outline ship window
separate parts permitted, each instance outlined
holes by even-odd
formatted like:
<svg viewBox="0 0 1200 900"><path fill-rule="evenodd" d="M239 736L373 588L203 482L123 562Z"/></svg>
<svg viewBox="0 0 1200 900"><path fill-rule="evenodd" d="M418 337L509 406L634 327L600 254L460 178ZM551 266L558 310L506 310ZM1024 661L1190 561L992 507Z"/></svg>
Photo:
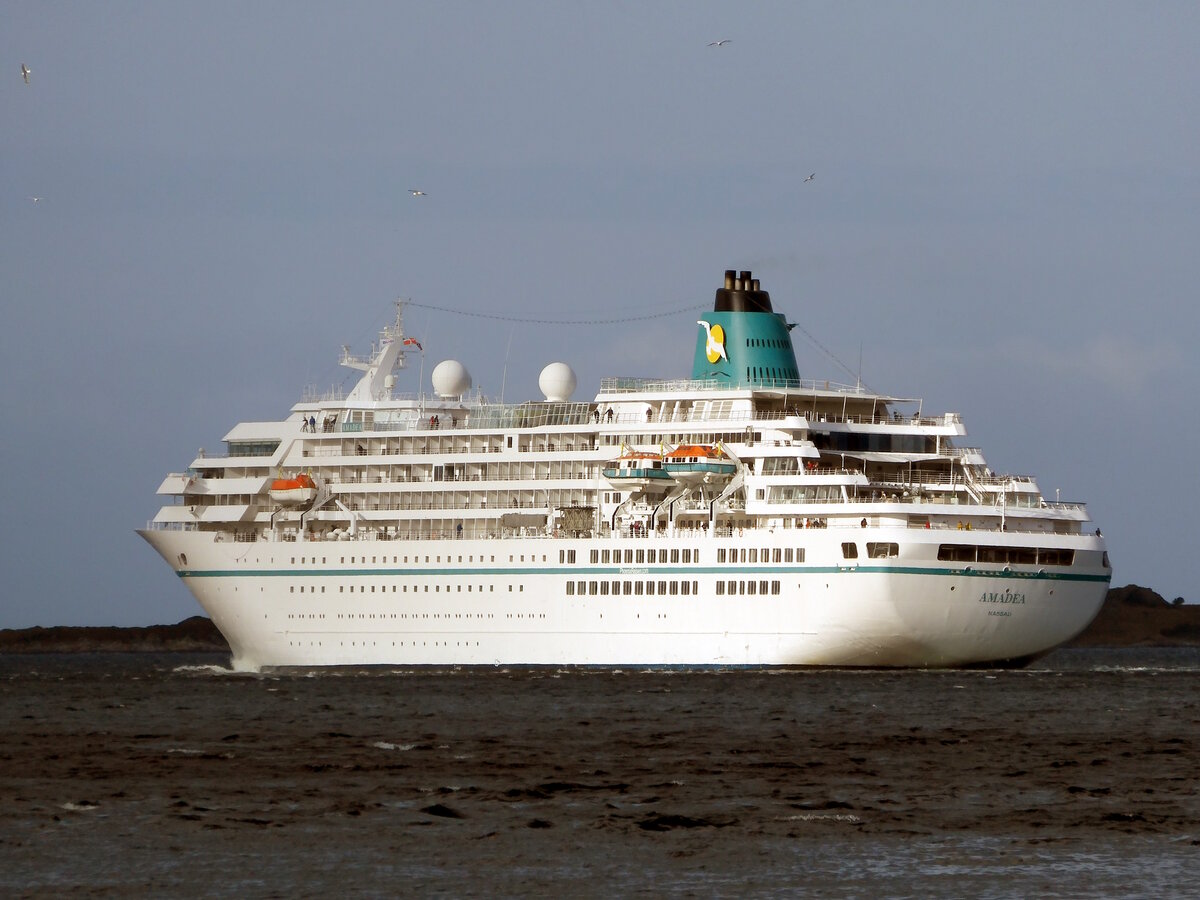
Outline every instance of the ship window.
<svg viewBox="0 0 1200 900"><path fill-rule="evenodd" d="M597 581L590 581L588 593L592 595L597 595Z"/></svg>
<svg viewBox="0 0 1200 900"><path fill-rule="evenodd" d="M857 559L858 557L857 545L853 542L843 542L841 546L844 559Z"/></svg>
<svg viewBox="0 0 1200 900"><path fill-rule="evenodd" d="M667 549L660 549L658 552L658 562L664 565L667 561Z"/></svg>
<svg viewBox="0 0 1200 900"><path fill-rule="evenodd" d="M658 587L657 591L659 595L663 595L667 594L667 582L664 580L660 580L658 583Z"/></svg>
<svg viewBox="0 0 1200 900"><path fill-rule="evenodd" d="M779 580L775 580L771 582L771 593L774 595L779 595L781 591L781 585Z"/></svg>
<svg viewBox="0 0 1200 900"><path fill-rule="evenodd" d="M645 584L645 593L652 596L655 592L655 581L647 581Z"/></svg>
<svg viewBox="0 0 1200 900"><path fill-rule="evenodd" d="M746 587L746 593L749 595L756 595L756 582L752 580L747 582Z"/></svg>
<svg viewBox="0 0 1200 900"><path fill-rule="evenodd" d="M718 548L717 553L717 563L724 563L726 560L726 550L723 548Z"/></svg>
<svg viewBox="0 0 1200 900"><path fill-rule="evenodd" d="M599 551L593 548L590 552L590 563L595 564L599 562Z"/></svg>
<svg viewBox="0 0 1200 900"><path fill-rule="evenodd" d="M782 561L781 556L781 548L775 548L772 554L772 558L773 562L778 563Z"/></svg>
<svg viewBox="0 0 1200 900"><path fill-rule="evenodd" d="M749 557L748 562L752 563L756 563L758 560L758 552L756 548L750 548L748 551Z"/></svg>
<svg viewBox="0 0 1200 900"><path fill-rule="evenodd" d="M1068 566L1073 565L1074 551L1069 549L1038 549L1037 554L1038 562L1047 565L1053 565Z"/></svg>
<svg viewBox="0 0 1200 900"><path fill-rule="evenodd" d="M670 561L673 563L679 563L679 550L676 548L670 550Z"/></svg>
<svg viewBox="0 0 1200 900"><path fill-rule="evenodd" d="M641 564L645 562L645 553L644 549L638 549L636 552L636 562Z"/></svg>
<svg viewBox="0 0 1200 900"><path fill-rule="evenodd" d="M789 563L793 561L793 548L784 548L784 561Z"/></svg>
<svg viewBox="0 0 1200 900"><path fill-rule="evenodd" d="M639 581L634 583L634 591L635 595L643 595L644 591L644 586L643 582Z"/></svg>
<svg viewBox="0 0 1200 900"><path fill-rule="evenodd" d="M692 559L692 549L686 548L682 551L683 557L683 563L690 563Z"/></svg>
<svg viewBox="0 0 1200 900"><path fill-rule="evenodd" d="M767 595L768 591L768 582L765 580L759 582L759 593L763 595Z"/></svg>
<svg viewBox="0 0 1200 900"><path fill-rule="evenodd" d="M603 581L599 583L601 595L608 595L609 591L609 581Z"/></svg>
<svg viewBox="0 0 1200 900"><path fill-rule="evenodd" d="M670 595L678 595L678 581L670 581Z"/></svg>
<svg viewBox="0 0 1200 900"><path fill-rule="evenodd" d="M633 551L630 549L626 549L624 552L624 562L628 564L632 563L633 559Z"/></svg>
<svg viewBox="0 0 1200 900"><path fill-rule="evenodd" d="M681 582L681 595L689 595L690 591L690 583L686 581Z"/></svg>
<svg viewBox="0 0 1200 900"><path fill-rule="evenodd" d="M610 555L610 550L606 549L602 551L602 562L606 564L611 562Z"/></svg>
<svg viewBox="0 0 1200 900"><path fill-rule="evenodd" d="M633 592L630 581L625 581L623 588L623 593L628 596L628 595L632 595Z"/></svg>
<svg viewBox="0 0 1200 900"><path fill-rule="evenodd" d="M890 558L898 557L898 544L893 542L868 542L867 547L867 556L873 559Z"/></svg>
<svg viewBox="0 0 1200 900"><path fill-rule="evenodd" d="M573 596L575 592L575 583L569 580L566 584L566 594L569 596Z"/></svg>
<svg viewBox="0 0 1200 900"><path fill-rule="evenodd" d="M943 561L970 562L976 561L976 547L973 545L953 545L941 544L938 550L938 560Z"/></svg>

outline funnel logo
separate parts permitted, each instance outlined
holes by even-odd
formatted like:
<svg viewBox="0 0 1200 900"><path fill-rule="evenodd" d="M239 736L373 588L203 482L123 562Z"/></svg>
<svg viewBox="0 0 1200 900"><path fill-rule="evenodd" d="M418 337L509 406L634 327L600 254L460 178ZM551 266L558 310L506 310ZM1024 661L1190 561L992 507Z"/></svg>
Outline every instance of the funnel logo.
<svg viewBox="0 0 1200 900"><path fill-rule="evenodd" d="M706 356L710 364L714 364L720 359L728 360L725 348L725 334L721 324L711 325L706 321L698 319L697 324L703 326L706 332Z"/></svg>

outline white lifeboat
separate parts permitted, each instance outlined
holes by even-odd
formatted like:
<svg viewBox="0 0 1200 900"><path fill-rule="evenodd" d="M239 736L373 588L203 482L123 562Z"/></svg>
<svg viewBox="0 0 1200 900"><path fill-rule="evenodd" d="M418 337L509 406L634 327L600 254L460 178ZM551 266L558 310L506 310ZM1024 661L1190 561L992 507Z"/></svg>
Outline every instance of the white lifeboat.
<svg viewBox="0 0 1200 900"><path fill-rule="evenodd" d="M672 483L671 475L663 468L662 454L657 453L635 451L629 450L603 468L602 474L615 487L639 489L643 491L666 491Z"/></svg>

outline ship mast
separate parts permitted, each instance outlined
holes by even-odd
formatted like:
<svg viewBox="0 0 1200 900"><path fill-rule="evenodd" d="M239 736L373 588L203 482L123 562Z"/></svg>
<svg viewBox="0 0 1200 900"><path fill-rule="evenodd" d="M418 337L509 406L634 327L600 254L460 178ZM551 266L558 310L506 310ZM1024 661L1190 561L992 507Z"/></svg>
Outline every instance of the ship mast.
<svg viewBox="0 0 1200 900"><path fill-rule="evenodd" d="M420 344L413 338L405 338L403 327L403 310L406 299L397 299L395 303L397 308L395 321L381 330L379 340L372 345L370 355L365 357L351 355L348 344L343 346L339 364L365 373L346 398L348 402L389 400L394 382L393 373L406 367L406 356L411 345L421 349Z"/></svg>

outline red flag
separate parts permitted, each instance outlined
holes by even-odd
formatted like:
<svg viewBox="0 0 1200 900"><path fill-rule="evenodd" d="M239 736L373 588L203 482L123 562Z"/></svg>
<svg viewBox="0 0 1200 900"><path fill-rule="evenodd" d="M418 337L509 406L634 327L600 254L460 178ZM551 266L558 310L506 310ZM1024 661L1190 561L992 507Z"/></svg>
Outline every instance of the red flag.
<svg viewBox="0 0 1200 900"><path fill-rule="evenodd" d="M418 349L423 351L423 348L417 339L413 338L406 338L402 341L404 345L415 345Z"/></svg>

